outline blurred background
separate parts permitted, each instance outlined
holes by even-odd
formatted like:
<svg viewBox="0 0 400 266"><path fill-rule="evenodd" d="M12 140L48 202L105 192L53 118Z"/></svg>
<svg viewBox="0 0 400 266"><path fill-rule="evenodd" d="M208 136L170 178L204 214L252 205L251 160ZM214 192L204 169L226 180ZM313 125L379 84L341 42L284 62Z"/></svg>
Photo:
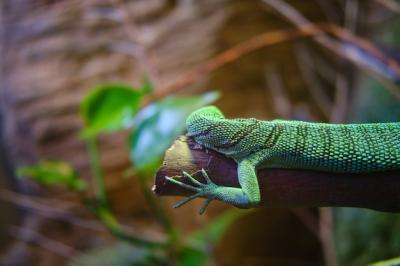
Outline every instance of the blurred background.
<svg viewBox="0 0 400 266"><path fill-rule="evenodd" d="M155 172L160 165L163 154L177 136L184 133L184 122L187 115L198 107L212 103L220 107L227 117L253 117L266 120L278 118L339 123L399 121L400 113L400 52L400 0L311 0L307 1L263 0L205 0L84 0L2 0L1 4L0 179L0 264L8 266L29 265L362 265L399 256L400 246L400 215L350 208L238 210L214 201L204 216L197 215L202 202L198 200L179 209L171 208L180 198L155 198L151 191Z"/></svg>

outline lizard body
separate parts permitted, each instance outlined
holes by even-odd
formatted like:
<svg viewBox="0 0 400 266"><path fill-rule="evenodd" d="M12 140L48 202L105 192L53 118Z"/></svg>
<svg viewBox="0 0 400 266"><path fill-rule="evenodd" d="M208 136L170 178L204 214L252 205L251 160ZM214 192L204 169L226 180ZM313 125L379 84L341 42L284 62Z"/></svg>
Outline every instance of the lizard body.
<svg viewBox="0 0 400 266"><path fill-rule="evenodd" d="M206 147L217 151L235 160L238 164L238 177L241 188L235 188L219 186L211 181L203 169L203 174L207 181L207 185L197 181L184 171L184 175L193 182L194 186L188 185L174 179L166 177L169 181L198 192L176 205L178 207L199 196L204 196L208 198L201 211L203 212L211 200L218 199L242 208L256 207L260 201L260 195L256 173L257 168L284 168L307 169L332 172L358 173L382 171L400 169L400 123L350 124L333 124L278 120L268 121L263 121L252 118L246 119L226 119L219 109L213 106L207 106L194 112L187 118L187 125L188 135L194 138L196 142Z"/></svg>

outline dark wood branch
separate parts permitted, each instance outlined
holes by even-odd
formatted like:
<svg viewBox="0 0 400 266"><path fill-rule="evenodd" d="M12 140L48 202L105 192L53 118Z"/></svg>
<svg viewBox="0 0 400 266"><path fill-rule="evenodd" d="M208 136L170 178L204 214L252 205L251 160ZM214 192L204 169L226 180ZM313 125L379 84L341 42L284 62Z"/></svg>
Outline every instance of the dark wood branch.
<svg viewBox="0 0 400 266"><path fill-rule="evenodd" d="M382 172L363 174L340 174L306 170L284 169L260 169L258 173L261 196L261 206L266 207L320 207L327 206L367 208L387 212L400 212L400 171ZM181 177L184 183L191 183L183 177L181 171L184 170L190 173L195 173L194 177L200 181L205 182L199 172L201 168L206 169L211 179L217 184L225 186L239 187L237 176L237 164L231 159L215 151L206 149L187 137L181 135L166 152L163 165L157 173L153 191L160 196L175 196L180 195L185 196L193 194L193 192L172 184L165 180L165 176Z"/></svg>

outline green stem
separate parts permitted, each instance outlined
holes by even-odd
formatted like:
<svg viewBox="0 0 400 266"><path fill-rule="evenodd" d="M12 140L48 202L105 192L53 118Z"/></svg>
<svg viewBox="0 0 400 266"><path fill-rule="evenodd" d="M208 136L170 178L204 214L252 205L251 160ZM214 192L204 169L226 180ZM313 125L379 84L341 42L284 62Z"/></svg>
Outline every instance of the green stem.
<svg viewBox="0 0 400 266"><path fill-rule="evenodd" d="M96 138L89 138L91 139L87 139L87 144L88 150L91 166L94 185L95 189L96 197L101 206L106 206L107 204L107 199L104 182L104 178L102 172L100 164L100 159L98 150L97 145Z"/></svg>
<svg viewBox="0 0 400 266"><path fill-rule="evenodd" d="M166 243L153 241L138 237L131 234L126 231L111 212L108 206L107 198L104 181L104 178L101 167L99 153L96 140L95 138L87 139L87 144L90 161L91 165L93 180L96 196L96 201L92 204L88 203L91 201L86 201L87 205L96 215L109 231L111 233L116 237L121 240L123 240L134 245L147 247L149 248L162 247L166 245Z"/></svg>
<svg viewBox="0 0 400 266"><path fill-rule="evenodd" d="M106 208L102 207L98 207L98 208L94 210L96 215L106 227L109 231L111 233L116 237L121 240L123 240L137 246L141 246L149 248L160 248L164 247L167 243L165 242L161 242L149 240L129 234L121 225L111 212Z"/></svg>
<svg viewBox="0 0 400 266"><path fill-rule="evenodd" d="M177 241L179 232L178 231L166 214L163 208L162 207L154 197L152 192L149 189L145 181L146 179L143 177L139 176L138 181L139 179L139 184L146 201L154 214L155 215L158 222L164 229L168 234L171 242L173 243Z"/></svg>

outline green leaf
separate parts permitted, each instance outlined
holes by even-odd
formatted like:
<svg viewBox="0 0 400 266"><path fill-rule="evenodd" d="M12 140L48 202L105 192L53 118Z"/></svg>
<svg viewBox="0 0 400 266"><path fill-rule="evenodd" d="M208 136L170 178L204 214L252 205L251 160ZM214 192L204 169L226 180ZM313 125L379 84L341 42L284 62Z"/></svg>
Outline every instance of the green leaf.
<svg viewBox="0 0 400 266"><path fill-rule="evenodd" d="M239 217L249 212L245 210L230 209L216 217L210 221L208 223L205 227L192 233L192 234L188 236L187 240L190 242L195 242L201 245L211 244L213 245L217 243L224 233L230 224Z"/></svg>
<svg viewBox="0 0 400 266"><path fill-rule="evenodd" d="M210 256L211 255L206 253L208 252L202 250L187 246L181 249L178 255L178 260L177 265L182 266L200 266L207 265L206 263Z"/></svg>
<svg viewBox="0 0 400 266"><path fill-rule="evenodd" d="M82 136L86 138L91 138L96 136L97 134L107 132L112 132L131 127L132 125L133 119L139 108L140 101L144 93L129 86L124 84L105 84L93 89L83 100L80 107L81 115L85 123L85 127L81 133Z"/></svg>
<svg viewBox="0 0 400 266"><path fill-rule="evenodd" d="M72 190L81 192L85 190L86 186L85 182L79 177L74 169L68 164L64 162L56 161L41 161L39 164L31 166L22 166L17 169L17 176L21 178L24 177L30 177L41 184L49 186L52 185L64 185Z"/></svg>
<svg viewBox="0 0 400 266"><path fill-rule="evenodd" d="M220 239L227 229L231 223L239 217L247 212L242 210L234 209L230 209L208 222L208 224L201 229L194 232L188 236L185 240L185 245L179 253L178 265L185 266L198 265L198 266L211 264L208 261L211 256L210 251L214 248L212 248Z"/></svg>
<svg viewBox="0 0 400 266"><path fill-rule="evenodd" d="M150 176L154 174L160 163L161 158L165 151L171 144L185 129L185 122L188 115L195 110L203 106L213 102L220 96L215 92L210 92L200 96L184 97L169 97L152 104L141 110L135 120L135 130L130 137L130 157L133 162L136 169L141 175Z"/></svg>

